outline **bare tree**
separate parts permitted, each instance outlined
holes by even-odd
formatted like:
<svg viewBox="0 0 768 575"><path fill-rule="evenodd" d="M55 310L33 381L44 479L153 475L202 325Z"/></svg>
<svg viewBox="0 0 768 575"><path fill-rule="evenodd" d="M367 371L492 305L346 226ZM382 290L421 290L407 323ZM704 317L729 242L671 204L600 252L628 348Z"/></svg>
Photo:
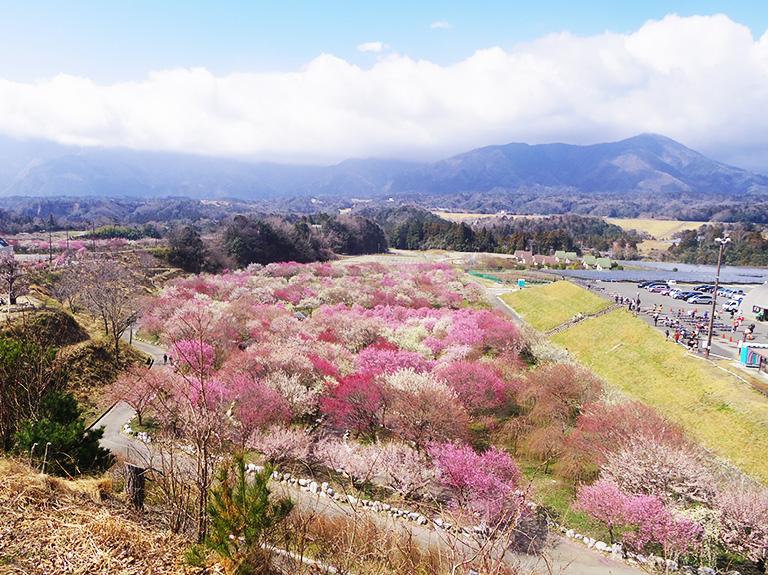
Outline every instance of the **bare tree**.
<svg viewBox="0 0 768 575"><path fill-rule="evenodd" d="M123 262L113 259L96 259L86 262L82 269L82 295L85 307L93 317L99 318L102 322L105 335L109 336L113 344L115 362L119 364L120 354L119 342L123 334L135 320L138 314L140 289L138 280L135 275Z"/></svg>
<svg viewBox="0 0 768 575"><path fill-rule="evenodd" d="M17 297L22 293L25 287L25 276L23 268L21 264L11 252L2 252L0 255L0 282L2 282L3 290L7 295L7 301L8 305L15 305L17 301Z"/></svg>

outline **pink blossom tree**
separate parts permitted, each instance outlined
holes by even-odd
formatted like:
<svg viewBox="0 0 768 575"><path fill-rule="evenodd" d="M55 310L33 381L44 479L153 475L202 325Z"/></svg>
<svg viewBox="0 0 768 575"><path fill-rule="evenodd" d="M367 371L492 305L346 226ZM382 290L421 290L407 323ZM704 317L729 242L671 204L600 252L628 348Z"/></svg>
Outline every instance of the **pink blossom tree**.
<svg viewBox="0 0 768 575"><path fill-rule="evenodd" d="M710 502L714 494L715 478L703 453L692 445L672 445L647 437L636 437L626 441L620 449L607 455L602 469L601 476L614 482L626 492L633 494L656 496L666 501L684 504Z"/></svg>
<svg viewBox="0 0 768 575"><path fill-rule="evenodd" d="M613 481L602 479L592 485L582 486L577 493L576 508L581 509L596 519L605 523L609 530L612 543L617 533L622 532L622 542L640 551L644 551L651 545L657 545L661 547L665 558L675 559L692 548L702 536L702 528L697 523L674 513L659 497L646 495L629 495L622 491Z"/></svg>
<svg viewBox="0 0 768 575"><path fill-rule="evenodd" d="M469 446L449 443L435 443L429 446L429 452L438 470L439 481L450 491L453 505L459 509L470 510L488 524L514 523L519 520L523 511L523 496L519 490L521 478L521 474L514 460L506 453L494 448L480 454Z"/></svg>
<svg viewBox="0 0 768 575"><path fill-rule="evenodd" d="M237 422L237 434L241 443L251 436L255 430L279 424L288 424L291 419L291 409L287 400L278 392L261 381L252 379L242 375L236 377L227 384L229 397L232 403L231 411Z"/></svg>
<svg viewBox="0 0 768 575"><path fill-rule="evenodd" d="M467 361L457 361L452 363L441 364L434 370L433 374L447 383L467 410L474 415L494 412L502 408L509 398L507 386L496 370L484 363Z"/></svg>
<svg viewBox="0 0 768 575"><path fill-rule="evenodd" d="M377 431L382 426L386 407L386 403L383 388L371 373L361 373L342 378L337 385L331 387L321 399L320 404L321 411L328 416L333 425L343 429L348 429L375 440Z"/></svg>
<svg viewBox="0 0 768 575"><path fill-rule="evenodd" d="M443 383L428 375L417 373L411 370L403 370L387 377L385 392L389 407L385 415L385 425L402 439L411 442L420 448L433 441L450 441L467 439L469 430L469 416L458 400L454 392Z"/></svg>
<svg viewBox="0 0 768 575"><path fill-rule="evenodd" d="M148 369L143 366L135 366L120 375L113 385L111 391L111 396L117 401L123 401L134 409L139 425L143 425L143 418L146 412L152 405L158 392L166 386L167 372L159 369Z"/></svg>
<svg viewBox="0 0 768 575"><path fill-rule="evenodd" d="M277 425L266 429L258 429L252 433L247 442L248 447L262 453L267 461L275 465L290 461L296 461L307 462L310 458L312 447L312 440L304 430Z"/></svg>
<svg viewBox="0 0 768 575"><path fill-rule="evenodd" d="M719 511L721 518L721 536L723 544L729 549L741 554L758 563L759 567L764 571L768 560L768 489L749 483L745 481L731 483L719 492L715 501L715 508Z"/></svg>

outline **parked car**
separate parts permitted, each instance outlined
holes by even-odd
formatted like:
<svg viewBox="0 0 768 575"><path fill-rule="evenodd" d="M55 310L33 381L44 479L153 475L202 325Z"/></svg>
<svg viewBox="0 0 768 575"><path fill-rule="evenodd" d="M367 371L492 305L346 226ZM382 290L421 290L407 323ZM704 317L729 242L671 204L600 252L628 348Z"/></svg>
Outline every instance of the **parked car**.
<svg viewBox="0 0 768 575"><path fill-rule="evenodd" d="M642 287L649 290L650 288L661 285L668 287L668 285L666 281L660 280L654 280L652 281L644 282L643 281L644 285L638 287Z"/></svg>
<svg viewBox="0 0 768 575"><path fill-rule="evenodd" d="M688 303L708 305L708 304L712 304L713 300L713 296L709 294L699 294L689 298L686 300Z"/></svg>
<svg viewBox="0 0 768 575"><path fill-rule="evenodd" d="M727 312L734 311L738 311L741 305L741 300L732 299L723 303L722 306L723 311Z"/></svg>
<svg viewBox="0 0 768 575"><path fill-rule="evenodd" d="M659 293L664 294L668 293L670 289L668 285L664 284L657 284L647 288L649 292L654 293Z"/></svg>
<svg viewBox="0 0 768 575"><path fill-rule="evenodd" d="M696 291L680 291L672 296L674 299L687 300L692 297L694 297L698 295L702 295L702 292Z"/></svg>
<svg viewBox="0 0 768 575"><path fill-rule="evenodd" d="M702 285L695 286L694 285L693 290L704 293L710 293L714 291L715 287L713 284L704 284Z"/></svg>

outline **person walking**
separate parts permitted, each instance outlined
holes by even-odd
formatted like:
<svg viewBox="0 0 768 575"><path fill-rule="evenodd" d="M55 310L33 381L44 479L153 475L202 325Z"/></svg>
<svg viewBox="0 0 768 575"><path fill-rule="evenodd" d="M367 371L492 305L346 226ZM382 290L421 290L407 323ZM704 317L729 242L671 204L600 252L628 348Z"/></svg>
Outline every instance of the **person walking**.
<svg viewBox="0 0 768 575"><path fill-rule="evenodd" d="M164 354L163 357L163 361L164 365L166 365L168 360L168 358L167 354Z"/></svg>
<svg viewBox="0 0 768 575"><path fill-rule="evenodd" d="M669 329L666 329L665 332L665 338L668 342L670 334L670 333Z"/></svg>
<svg viewBox="0 0 768 575"><path fill-rule="evenodd" d="M658 312L656 312L653 317L654 323L655 328L658 324L659 316Z"/></svg>

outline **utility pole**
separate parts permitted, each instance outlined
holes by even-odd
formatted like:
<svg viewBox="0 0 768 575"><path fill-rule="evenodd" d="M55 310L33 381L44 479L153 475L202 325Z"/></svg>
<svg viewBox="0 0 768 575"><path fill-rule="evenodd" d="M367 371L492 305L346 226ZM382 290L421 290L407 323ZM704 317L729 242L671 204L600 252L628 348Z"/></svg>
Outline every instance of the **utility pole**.
<svg viewBox="0 0 768 575"><path fill-rule="evenodd" d="M714 319L716 311L717 293L719 289L721 264L725 246L732 240L729 237L725 236L722 238L718 237L714 241L719 244L719 248L715 286L713 296L712 308L709 321L709 325L707 343L705 350L705 358L709 358L711 349L714 323Z"/></svg>

